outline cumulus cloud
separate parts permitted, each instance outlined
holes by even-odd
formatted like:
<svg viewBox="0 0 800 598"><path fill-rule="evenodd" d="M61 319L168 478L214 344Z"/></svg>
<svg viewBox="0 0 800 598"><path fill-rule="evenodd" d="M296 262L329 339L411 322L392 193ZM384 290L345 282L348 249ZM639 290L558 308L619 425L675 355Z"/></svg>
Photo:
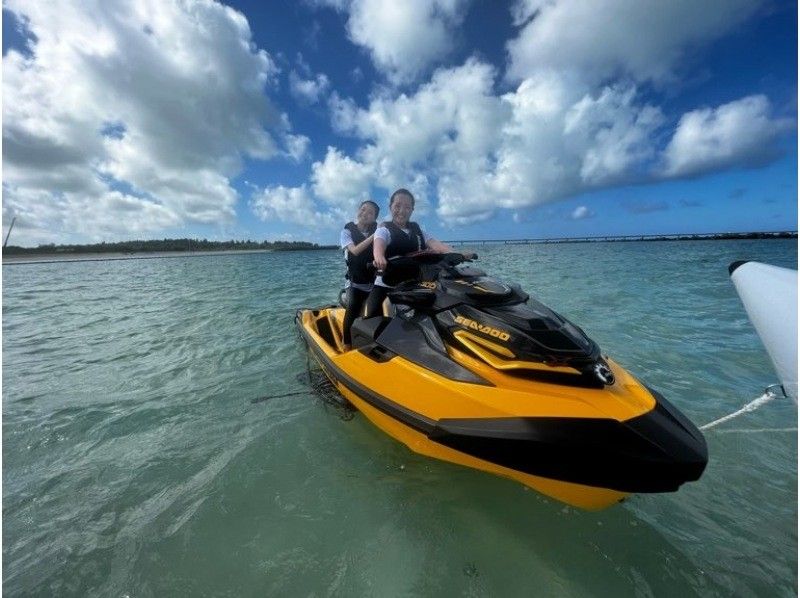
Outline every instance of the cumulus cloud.
<svg viewBox="0 0 800 598"><path fill-rule="evenodd" d="M329 146L325 158L312 164L311 187L268 187L264 189L255 188L250 204L251 209L256 216L265 221L270 220L299 224L313 222L313 226L319 228L336 228L343 222L351 218L360 202L369 199L382 203L384 198L371 195L371 188L378 186L389 191L402 186L410 190L415 195L415 216L425 216L429 210L430 184L426 175L407 171L409 176L401 177L396 173L386 174L386 179L378 179L382 165L351 158L335 147Z"/></svg>
<svg viewBox="0 0 800 598"><path fill-rule="evenodd" d="M360 201L370 198L369 190L375 176L372 166L360 162L345 155L336 148L331 146L327 150L325 158L312 164L311 186L310 190L305 184L298 187L273 186L262 189L255 189L249 204L254 214L263 221L278 221L309 226L313 228L336 228L351 217Z"/></svg>
<svg viewBox="0 0 800 598"><path fill-rule="evenodd" d="M672 138L664 152L665 163L663 173L666 177L679 177L694 176L735 166L752 167L763 165L775 157L777 150L775 143L779 135L792 127L793 121L787 118L771 118L769 101L764 95L754 95L714 108L704 108L692 111L683 115Z"/></svg>
<svg viewBox="0 0 800 598"><path fill-rule="evenodd" d="M12 244L37 244L55 242L80 242L87 239L98 240L110 235L122 238L136 237L149 231L177 226L181 223L176 214L164 205L111 190L95 195L88 195L84 193L67 193L53 194L47 190L3 184L3 220L9 222L14 215L18 218L15 224ZM103 231L104 235L98 236L98 231Z"/></svg>
<svg viewBox="0 0 800 598"><path fill-rule="evenodd" d="M346 156L333 147L328 147L325 159L321 162L315 162L312 167L312 181L314 193L329 204L350 211L358 202L368 198L371 179L373 175L370 167Z"/></svg>
<svg viewBox="0 0 800 598"><path fill-rule="evenodd" d="M342 220L329 213L318 210L305 184L298 187L288 187L280 186L268 187L254 193L250 200L250 207L257 217L264 221L272 221L277 220L301 225L311 228L329 228L337 226Z"/></svg>
<svg viewBox="0 0 800 598"><path fill-rule="evenodd" d="M495 71L492 66L473 58L460 67L439 70L414 95L374 96L367 108L359 108L354 102L333 96L330 103L333 124L338 131L366 141L356 154L361 164L371 169L377 182L386 187L408 185L407 181L422 176L438 198L437 214L445 224L462 224L489 219L497 208L523 209L581 191L635 178L657 154L652 137L665 120L659 108L640 102L633 86L609 86L596 91L577 80L554 72L541 73L522 82L516 90L498 97L494 91Z"/></svg>
<svg viewBox="0 0 800 598"><path fill-rule="evenodd" d="M470 180L488 168L487 160L496 143L496 132L502 121L503 107L500 100L492 94L494 68L476 60L470 60L462 67L440 70L412 96L402 94L398 97L387 95L374 97L367 109L358 108L353 102L336 98L331 103L333 121L338 130L369 141L359 152L360 161L372 169L376 181L386 189L415 186L414 192L418 199L427 197L430 184L429 172L436 174L440 211L448 205L448 198L457 196L462 203L477 195L478 190L465 195L462 186L468 174ZM467 217L475 219L487 217L481 197ZM450 221L450 214L444 213L444 219Z"/></svg>
<svg viewBox="0 0 800 598"><path fill-rule="evenodd" d="M759 165L774 157L778 139L795 123L772 116L768 100L759 95L685 113L672 133L667 124L676 120L654 104L660 86L677 78L692 50L725 34L758 10L761 0L731 0L725 9L687 0L645 4L628 0L588 3L576 0L516 0L510 11L519 36L509 42L505 72L473 56L457 67L435 68L448 54L468 0L418 0L389 4L372 0L317 0L347 14L347 32L394 85L426 81L412 88L374 88L364 106L335 92L325 74L313 72L300 54L288 67L289 90L300 103L327 102L334 132L356 140L353 152L329 146L324 158L311 164L309 181L299 187L269 186L252 194L250 207L260 218L336 228L372 190L407 187L416 194L418 215L432 206L443 225L457 225L490 219L499 208L517 211L605 186L665 178L688 177L730 167ZM31 240L46 240L45 230L103 238L197 222L231 222L238 195L231 182L247 159L289 158L297 162L307 159L311 143L265 98L279 71L271 57L254 45L247 20L239 12L211 0L86 4L65 0L43 4L9 0L5 6L28 28L30 53L7 52L3 64L4 217L20 216L16 226ZM502 94L496 81L504 76Z"/></svg>
<svg viewBox="0 0 800 598"><path fill-rule="evenodd" d="M791 129L791 122L770 117L764 100L747 98L713 110L687 114L667 148L669 121L660 108L645 100L633 82L595 86L574 72L540 71L524 79L516 89L499 96L494 90L496 73L493 67L472 57L459 67L438 70L413 94L376 93L365 108L333 94L329 102L334 129L363 141L353 157L378 185L388 188L407 185L407 181L422 177L432 197L438 198L436 213L445 225L469 224L491 218L497 209L522 209L612 185L640 183L754 162L758 157L775 157L770 148L781 133Z"/></svg>
<svg viewBox="0 0 800 598"><path fill-rule="evenodd" d="M368 51L374 64L392 83L399 84L410 83L453 49L454 30L460 24L465 13L468 0L405 0L401 2L386 2L382 0L327 0L319 3L348 13L347 31L351 40Z"/></svg>
<svg viewBox="0 0 800 598"><path fill-rule="evenodd" d="M640 106L635 105L636 90L632 87L627 88L607 87L597 97L585 96L566 112L564 134L577 140L584 149L580 173L581 179L589 184L613 182L616 178L626 175L635 164L645 162L654 155L653 134L665 120L659 108L648 105Z"/></svg>
<svg viewBox="0 0 800 598"><path fill-rule="evenodd" d="M311 141L306 135L299 135L287 134L285 137L285 142L287 150L287 155L297 162L301 162L307 154Z"/></svg>
<svg viewBox="0 0 800 598"><path fill-rule="evenodd" d="M662 84L675 80L677 66L686 58L691 58L691 51L726 34L750 17L764 4L764 0L727 0L724 4L691 0L671 0L667 2L643 2L636 0L605 0L601 2L586 2L582 0L519 0L512 7L512 17L516 26L527 22L516 38L508 42L507 49L509 62L507 74L510 80L519 81L544 70L579 73L582 78L596 85L613 77L622 77Z"/></svg>
<svg viewBox="0 0 800 598"><path fill-rule="evenodd" d="M423 176L438 204L435 212L447 226L490 219L497 208L521 209L601 187L686 175L754 159L787 127L785 120L771 119L761 104L744 111L753 121L748 142L715 144L716 154L702 144L684 154L682 140L699 140L694 122L703 120L705 136L719 140L731 138L714 115L686 115L668 148L664 147L669 120L660 107L643 99L642 87L675 81L689 53L729 32L759 9L762 0L733 0L725 8L686 0L650 5L628 0L607 0L601 3L587 3L577 0L518 0L511 8L513 23L522 27L517 38L509 42L506 77L518 85L501 96L495 92L496 71L492 66L472 57L459 67L437 69L428 81L411 94L376 91L366 108L333 93L329 103L334 130L364 141L353 158L372 172L376 182L386 186ZM745 99L740 109L753 103Z"/></svg>
<svg viewBox="0 0 800 598"><path fill-rule="evenodd" d="M232 222L237 195L229 180L240 171L243 158L267 159L280 153L279 141L288 133L286 120L281 119L263 93L278 71L269 55L254 45L246 17L227 6L209 1L185 2L158 1L86 3L68 0L40 3L11 0L4 5L25 28L30 52L24 55L12 49L3 57L3 183L15 199L3 211L17 217L20 230L80 231L89 239L117 237L189 222ZM29 234L32 242L46 236Z"/></svg>
<svg viewBox="0 0 800 598"><path fill-rule="evenodd" d="M328 78L325 74L320 73L309 79L304 79L293 70L289 75L290 91L294 98L303 103L308 104L316 104L331 86Z"/></svg>
<svg viewBox="0 0 800 598"><path fill-rule="evenodd" d="M508 61L504 84L516 86L502 95L496 92L497 69L474 56L459 66L436 69L427 81L405 93L389 88L374 88L366 107L333 91L328 100L333 131L361 142L352 154L330 147L324 161L312 165L312 188L319 201L343 210L372 187L411 187L424 206L433 197L437 216L445 227L489 220L498 209L516 210L513 220L520 221L521 210L598 188L657 180L749 162L788 128L786 121L770 118L764 105L746 98L720 111L687 113L668 147L670 117L654 102L659 87L678 78L691 52L727 33L757 12L763 0L732 0L726 9L687 0L656 4L622 0L588 3L577 0L517 0L511 7L512 22L521 30L508 44ZM406 29L426 30L418 21L458 21L458 2L403 3L390 7L367 0L338 0L336 9L348 13L348 31L353 41L369 49L376 65L395 83L411 81L445 53L442 45L429 55L413 36L397 36ZM744 127L731 127L727 112L740 112L751 120L748 140L735 143L729 129L745 133ZM584 219L593 215L586 206L572 215ZM690 153L683 146L704 138ZM640 210L664 209L649 204ZM413 16L402 12L416 5ZM409 56L403 67L397 56ZM414 46L404 47L405 40L415 40Z"/></svg>
<svg viewBox="0 0 800 598"><path fill-rule="evenodd" d="M457 141L462 150L482 152L493 137L489 129L498 123L495 114L499 101L492 93L494 70L490 65L472 59L460 68L437 70L430 82L424 85L412 96L387 94L373 98L368 109L359 109L350 101L339 101L332 104L333 120L340 130L374 142L383 152L382 157L408 165L428 159L432 150L449 141Z"/></svg>
<svg viewBox="0 0 800 598"><path fill-rule="evenodd" d="M538 13L542 6L548 0L518 0L511 5L512 24L516 27L522 26Z"/></svg>
<svg viewBox="0 0 800 598"><path fill-rule="evenodd" d="M574 209L570 215L571 219L576 220L588 219L595 216L595 213L586 206L579 206Z"/></svg>

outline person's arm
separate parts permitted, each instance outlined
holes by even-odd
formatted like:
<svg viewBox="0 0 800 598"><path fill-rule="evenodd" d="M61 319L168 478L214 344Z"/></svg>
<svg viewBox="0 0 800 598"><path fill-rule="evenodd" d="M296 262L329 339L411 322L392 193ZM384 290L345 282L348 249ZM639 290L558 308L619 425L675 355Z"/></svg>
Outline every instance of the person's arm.
<svg viewBox="0 0 800 598"><path fill-rule="evenodd" d="M387 248L391 240L391 232L384 226L379 226L374 234L373 245L373 259L376 270L384 270L387 266L387 260L385 254Z"/></svg>
<svg viewBox="0 0 800 598"><path fill-rule="evenodd" d="M377 270L384 270L387 265L387 261L385 257L386 242L383 238L376 236L373 242L373 254L374 264Z"/></svg>
<svg viewBox="0 0 800 598"><path fill-rule="evenodd" d="M474 259L476 256L476 254L472 252L455 252L455 250L448 245L433 238L426 238L426 246L432 250L437 253L461 253L465 259Z"/></svg>
<svg viewBox="0 0 800 598"><path fill-rule="evenodd" d="M361 242L357 244L351 243L346 247L350 254L356 256L360 254L373 242L374 234L372 234Z"/></svg>
<svg viewBox="0 0 800 598"><path fill-rule="evenodd" d="M437 253L453 253L454 251L450 246L433 238L429 238L425 240L425 242L427 247L431 250Z"/></svg>

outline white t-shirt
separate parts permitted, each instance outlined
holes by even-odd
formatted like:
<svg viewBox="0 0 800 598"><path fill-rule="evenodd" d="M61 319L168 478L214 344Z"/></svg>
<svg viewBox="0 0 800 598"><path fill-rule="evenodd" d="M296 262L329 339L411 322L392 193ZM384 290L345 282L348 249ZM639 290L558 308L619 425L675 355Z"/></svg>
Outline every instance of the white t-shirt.
<svg viewBox="0 0 800 598"><path fill-rule="evenodd" d="M354 242L350 229L343 228L340 234L340 246L344 251L345 265L347 261L348 253L347 247ZM352 283L347 277L345 280L344 288L347 288L351 286L356 289L368 292L371 290L373 285L369 283ZM369 251L369 249L365 249L365 251Z"/></svg>

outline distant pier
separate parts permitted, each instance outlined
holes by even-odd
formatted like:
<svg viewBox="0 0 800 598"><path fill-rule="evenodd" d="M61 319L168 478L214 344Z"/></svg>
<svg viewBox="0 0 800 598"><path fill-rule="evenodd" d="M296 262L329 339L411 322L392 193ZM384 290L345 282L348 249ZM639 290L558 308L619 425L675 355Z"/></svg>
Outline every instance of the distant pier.
<svg viewBox="0 0 800 598"><path fill-rule="evenodd" d="M772 239L789 239L798 237L797 231L774 231L770 232L744 233L719 233L656 235L619 235L572 237L513 239L492 239L450 240L444 241L450 245L519 245L565 243L618 242L651 241L686 241L709 240L749 240Z"/></svg>

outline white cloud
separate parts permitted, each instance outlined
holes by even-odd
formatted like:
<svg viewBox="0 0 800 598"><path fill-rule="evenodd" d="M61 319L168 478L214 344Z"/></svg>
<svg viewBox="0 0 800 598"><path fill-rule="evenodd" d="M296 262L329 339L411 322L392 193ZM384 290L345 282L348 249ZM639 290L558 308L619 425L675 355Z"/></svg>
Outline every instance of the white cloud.
<svg viewBox="0 0 800 598"><path fill-rule="evenodd" d="M427 208L431 177L438 178L439 216L451 223L467 211L472 219L486 216L484 202L489 201L479 188L469 190L464 188L489 167L489 156L496 144L497 129L502 125L504 108L500 100L492 94L494 71L492 67L476 60L470 60L460 68L440 70L412 96L401 94L398 98L386 95L374 98L367 109L359 109L351 102L335 98L331 105L334 124L339 130L369 141L359 152L360 160L371 167L377 183L389 191L397 187L411 188L418 200L418 214L424 214ZM452 211L449 204L454 200L459 202L458 208Z"/></svg>
<svg viewBox="0 0 800 598"><path fill-rule="evenodd" d="M720 106L715 109L705 108L692 111L683 115L671 140L665 150L663 174L668 177L679 177L692 176L736 166L749 167L760 166L774 158L776 152L775 143L778 136L792 127L792 119L785 118L771 119L770 114L770 103L764 95L754 95Z"/></svg>
<svg viewBox="0 0 800 598"><path fill-rule="evenodd" d="M306 0L307 3L312 6L329 7L342 12L347 10L352 1L353 0Z"/></svg>
<svg viewBox="0 0 800 598"><path fill-rule="evenodd" d="M291 94L299 101L306 104L316 104L331 86L328 78L325 74L320 73L310 79L304 79L298 75L295 71L291 71L289 78Z"/></svg>
<svg viewBox="0 0 800 598"><path fill-rule="evenodd" d="M430 198L431 193L435 191L432 187L429 181L428 176L421 172L410 172L407 177L402 179L388 177L382 182L387 191L386 205L388 210L388 199L393 192L399 188L404 188L408 190L413 194L415 199L414 214L416 218L424 217L429 214L431 205Z"/></svg>
<svg viewBox="0 0 800 598"><path fill-rule="evenodd" d="M87 237L118 238L143 226L153 229L188 222L231 222L237 195L229 180L240 171L243 156L264 160L280 153L274 138L265 128L272 127L280 138L289 131L263 93L278 70L267 53L254 47L246 17L230 8L214 2L174 2L162 1L85 3L67 0L39 3L11 0L3 5L30 31L30 55L24 56L11 49L3 59L3 103L4 183L15 191L19 227L30 212L40 213L40 204L28 206L27 201L51 202L55 207L46 219L33 220L51 231L81 230ZM48 237L43 229L30 240Z"/></svg>
<svg viewBox="0 0 800 598"><path fill-rule="evenodd" d="M371 167L348 157L333 147L328 147L324 161L312 164L312 181L315 195L329 204L343 209L348 212L352 211L358 202L369 198L369 190L373 172Z"/></svg>
<svg viewBox="0 0 800 598"><path fill-rule="evenodd" d="M575 220L587 219L593 217L595 214L586 206L579 206L574 209L571 214L571 218Z"/></svg>
<svg viewBox="0 0 800 598"><path fill-rule="evenodd" d="M613 183L616 179L628 176L632 167L645 162L655 155L653 135L665 120L659 108L647 105L642 107L635 104L636 88L605 87L597 98L586 95L566 112L564 133L568 140L579 140L583 155L580 173L581 179L588 184Z"/></svg>
<svg viewBox="0 0 800 598"><path fill-rule="evenodd" d="M447 224L456 225L489 219L497 208L525 208L584 190L628 179L657 153L651 137L664 120L659 109L638 103L635 87L606 87L594 93L577 79L546 71L523 81L517 90L498 97L494 92L494 68L473 58L460 67L440 70L413 95L374 97L366 109L359 108L351 101L334 96L330 102L333 124L340 132L356 136L366 142L357 153L360 163L371 168L376 181L383 187L406 186L417 177L424 177L423 189L433 183L438 200L437 215Z"/></svg>
<svg viewBox="0 0 800 598"><path fill-rule="evenodd" d="M312 71L310 66L306 60L301 52L297 52L295 59L295 63L297 67L302 74L307 77L311 76Z"/></svg>
<svg viewBox="0 0 800 598"><path fill-rule="evenodd" d="M511 7L512 23L514 26L518 27L528 22L542 7L542 6L552 2L554 0L517 0Z"/></svg>
<svg viewBox="0 0 800 598"><path fill-rule="evenodd" d="M3 190L3 222L10 222L13 217L17 218L10 243L14 245L27 245L54 242L76 242L134 238L149 231L173 227L181 223L174 211L160 204L116 191L107 191L97 195L88 195L84 193L63 193L55 195L46 190L26 188L4 185Z"/></svg>
<svg viewBox="0 0 800 598"><path fill-rule="evenodd" d="M493 67L475 60L468 60L466 64L454 69L442 69L433 74L432 81L424 85L412 96L388 94L374 98L367 110L358 109L353 103L340 100L333 105L334 121L342 131L373 141L380 150L382 159L391 160L407 166L428 160L435 149L443 145L457 146L464 152L482 152L491 141L493 125L498 124L495 112L499 106L497 98L492 95Z"/></svg>
<svg viewBox="0 0 800 598"><path fill-rule="evenodd" d="M285 137L285 142L287 149L287 154L295 161L300 163L307 154L311 142L308 136L287 134Z"/></svg>
<svg viewBox="0 0 800 598"><path fill-rule="evenodd" d="M250 200L250 206L255 215L263 221L277 220L301 225L310 228L330 228L338 226L346 220L318 210L305 185L298 187L286 187L282 186L268 187L255 193Z"/></svg>
<svg viewBox="0 0 800 598"><path fill-rule="evenodd" d="M410 83L452 50L455 29L460 24L465 13L468 0L405 0L401 2L386 2L382 0L329 0L320 3L348 13L347 31L351 40L368 51L375 66L394 84Z"/></svg>
<svg viewBox="0 0 800 598"><path fill-rule="evenodd" d="M660 108L644 101L635 83L596 86L576 73L542 69L523 80L515 90L499 96L494 91L494 68L473 58L460 67L437 70L429 81L412 94L376 93L365 109L333 93L329 105L334 129L364 142L351 158L372 174L374 183L388 190L419 178L429 197L437 198L436 212L443 224L451 226L489 220L497 209L522 209L611 185L647 182L669 176L691 176L693 168L716 169L733 163L775 156L768 151L778 135L791 127L784 119L770 119L763 104L746 100L734 103L719 115L702 112L685 122L665 153L667 119ZM713 156L699 139L715 140ZM684 141L696 144L692 151L684 151ZM749 128L733 124L750 122Z"/></svg>
<svg viewBox="0 0 800 598"><path fill-rule="evenodd" d="M543 70L574 71L596 85L616 76L630 77L638 81L649 81L661 84L673 81L677 65L685 59L691 59L691 51L729 32L756 12L765 0L727 0L723 3L691 0L672 0L660 2L643 2L639 0L607 0L592 2L581 0L520 0L511 8L514 24L521 24L534 17L507 46L509 62L507 77L519 81Z"/></svg>
<svg viewBox="0 0 800 598"><path fill-rule="evenodd" d="M360 161L349 157L336 148L328 146L325 159L312 164L311 190L305 186L290 188L281 186L255 190L250 205L254 213L263 220L276 220L298 224L316 223L312 226L331 228L352 218L359 203L369 198L385 206L385 198L372 196L370 190L380 172L380 164ZM419 217L428 214L431 188L427 176L419 172L405 171L409 175L401 178L395 173L383 173L386 177L379 184L388 191L402 186L410 190L415 196L415 214Z"/></svg>
<svg viewBox="0 0 800 598"><path fill-rule="evenodd" d="M458 67L436 69L426 82L402 94L391 88L375 88L365 107L337 94L324 74L314 74L300 54L289 68L290 93L308 104L327 100L334 132L356 138L359 147L349 154L330 146L323 160L312 163L310 181L299 187L272 186L255 193L250 205L260 218L316 226L338 226L376 186L389 192L402 185L414 191L419 215L432 204L445 226L487 220L498 209L519 210L604 186L667 177L685 177L739 165L758 166L773 157L777 139L794 122L771 116L768 99L760 95L685 113L668 144L667 117L641 93L676 80L693 50L727 33L759 8L760 0L730 0L726 8L684 0L659 3L607 0L601 5L573 0L517 0L510 11L520 35L509 43L507 79L516 86L502 94L495 91L496 69L474 57ZM195 222L233 222L238 196L230 181L241 171L243 159L285 156L299 163L309 155L310 138L293 132L288 117L274 109L265 96L279 71L270 56L255 47L246 18L231 8L205 0L98 4L89 8L76 0L39 3L9 0L5 7L26 23L31 33L31 56L9 51L3 60L4 217L18 216L19 237L36 242L67 235L112 238ZM374 0L319 1L347 13L350 39L367 50L376 66L395 84L414 82L452 51L452 39L468 0L417 0L388 4Z"/></svg>

